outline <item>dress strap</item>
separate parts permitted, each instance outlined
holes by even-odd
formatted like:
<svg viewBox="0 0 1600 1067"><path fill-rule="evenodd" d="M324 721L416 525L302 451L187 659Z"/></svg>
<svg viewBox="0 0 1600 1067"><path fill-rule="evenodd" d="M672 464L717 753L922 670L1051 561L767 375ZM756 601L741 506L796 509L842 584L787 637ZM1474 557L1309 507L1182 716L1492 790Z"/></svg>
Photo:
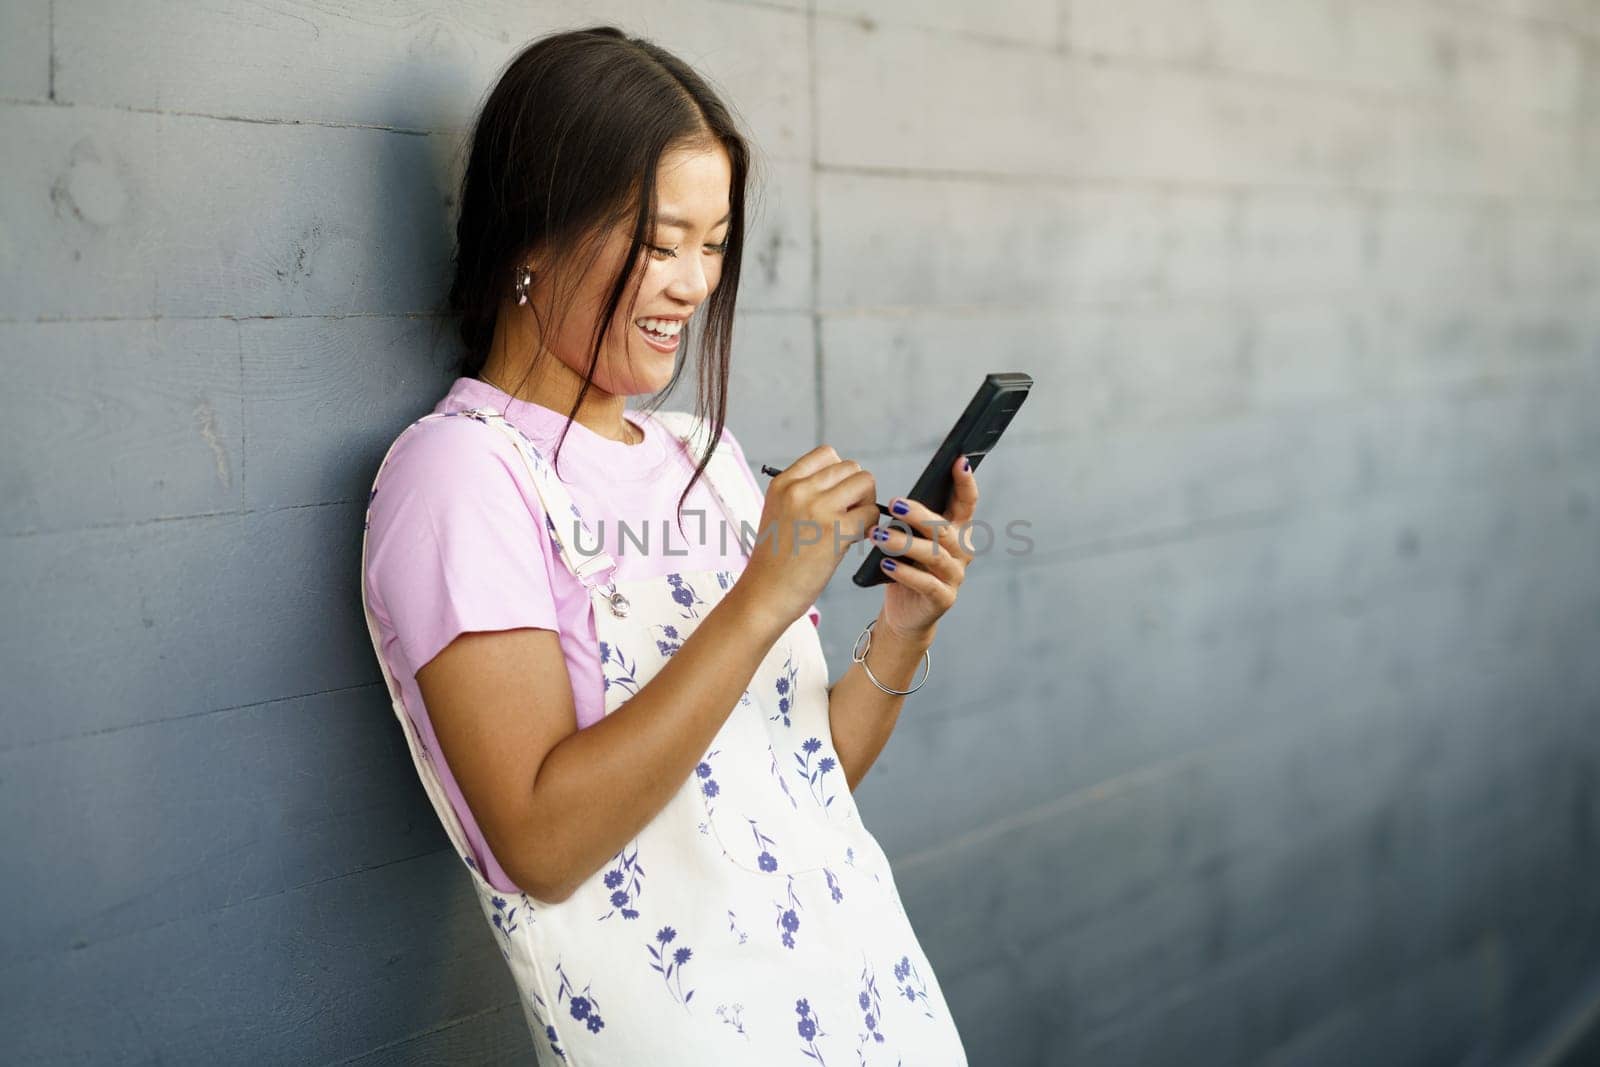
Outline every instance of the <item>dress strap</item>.
<svg viewBox="0 0 1600 1067"><path fill-rule="evenodd" d="M600 576L614 574L617 564L595 537L582 513L535 444L497 410L491 407L476 407L448 413L435 413L423 418L451 415L463 415L494 427L507 435L523 458L544 509L547 532L565 566L588 590L600 583ZM583 543L597 547L592 554L581 554L560 536L552 516L570 515L577 521Z"/></svg>
<svg viewBox="0 0 1600 1067"><path fill-rule="evenodd" d="M589 590L599 585L610 590L617 563L595 536L586 519L535 443L493 407L474 407L453 412L431 413L422 419L459 415L473 418L505 433L523 458L546 513L547 532L565 566ZM748 475L737 470L738 461L730 448L718 448L703 473L708 487L727 520L744 556L750 556L750 548L745 542L741 523L748 524L752 531L757 530L764 499L751 487ZM709 424L689 412L661 411L650 416L673 436L692 462L709 439ZM592 554L582 554L562 539L551 516L570 515L575 518L584 544L597 546Z"/></svg>
<svg viewBox="0 0 1600 1067"><path fill-rule="evenodd" d="M753 532L757 532L764 501L751 487L748 476L737 469L739 462L731 448L719 447L707 465L704 474L708 487L730 525L743 555L750 557L750 546L745 544L741 522L747 523ZM709 439L709 423L689 412L677 411L656 412L654 418L668 429L686 451L693 465Z"/></svg>

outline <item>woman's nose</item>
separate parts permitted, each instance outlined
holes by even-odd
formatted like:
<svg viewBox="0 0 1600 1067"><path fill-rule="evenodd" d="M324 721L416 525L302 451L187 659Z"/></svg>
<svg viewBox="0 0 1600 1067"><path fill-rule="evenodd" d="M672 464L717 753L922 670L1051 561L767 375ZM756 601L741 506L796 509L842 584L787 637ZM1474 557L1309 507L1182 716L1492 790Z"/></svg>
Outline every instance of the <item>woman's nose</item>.
<svg viewBox="0 0 1600 1067"><path fill-rule="evenodd" d="M687 256L680 259L678 267L668 287L669 294L687 303L698 303L704 300L709 290L706 272L699 256Z"/></svg>

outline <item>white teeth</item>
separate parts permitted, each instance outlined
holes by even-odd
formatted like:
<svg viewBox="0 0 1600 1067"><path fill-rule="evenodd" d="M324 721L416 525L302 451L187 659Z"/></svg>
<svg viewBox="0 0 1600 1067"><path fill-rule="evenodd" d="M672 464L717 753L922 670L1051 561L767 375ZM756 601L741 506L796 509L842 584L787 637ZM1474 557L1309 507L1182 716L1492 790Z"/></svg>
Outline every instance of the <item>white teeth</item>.
<svg viewBox="0 0 1600 1067"><path fill-rule="evenodd" d="M647 318L635 321L640 325L653 332L668 337L675 336L679 333L683 325L682 321L678 320Z"/></svg>

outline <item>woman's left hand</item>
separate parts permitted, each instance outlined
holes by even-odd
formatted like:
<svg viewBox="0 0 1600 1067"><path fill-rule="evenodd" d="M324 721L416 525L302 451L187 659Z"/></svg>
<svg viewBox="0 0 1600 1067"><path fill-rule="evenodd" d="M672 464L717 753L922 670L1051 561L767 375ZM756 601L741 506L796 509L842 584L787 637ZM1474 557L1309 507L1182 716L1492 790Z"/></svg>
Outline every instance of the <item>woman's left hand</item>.
<svg viewBox="0 0 1600 1067"><path fill-rule="evenodd" d="M866 543L881 549L885 555L881 567L889 578L882 611L883 624L902 637L923 643L931 640L937 622L954 604L967 567L975 555L969 548L973 539L969 526L979 497L974 471L967 469L964 455L953 462L954 486L947 514L939 513L913 500L898 498L889 505L902 502L909 508L905 515L882 516ZM883 525L893 520L911 526L921 536L915 536L898 527ZM872 536L880 530L887 534L886 540L879 541ZM882 565L894 563L892 570Z"/></svg>

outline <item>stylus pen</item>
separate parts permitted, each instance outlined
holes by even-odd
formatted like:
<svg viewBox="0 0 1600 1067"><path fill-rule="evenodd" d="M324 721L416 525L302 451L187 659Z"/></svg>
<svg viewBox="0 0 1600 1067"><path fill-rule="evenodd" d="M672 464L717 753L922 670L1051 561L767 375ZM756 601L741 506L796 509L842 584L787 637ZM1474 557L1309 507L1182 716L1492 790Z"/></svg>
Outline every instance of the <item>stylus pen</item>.
<svg viewBox="0 0 1600 1067"><path fill-rule="evenodd" d="M783 472L779 469L766 464L761 467L762 474L769 476L775 476ZM889 509L881 503L876 503L877 510L881 515L893 517Z"/></svg>

